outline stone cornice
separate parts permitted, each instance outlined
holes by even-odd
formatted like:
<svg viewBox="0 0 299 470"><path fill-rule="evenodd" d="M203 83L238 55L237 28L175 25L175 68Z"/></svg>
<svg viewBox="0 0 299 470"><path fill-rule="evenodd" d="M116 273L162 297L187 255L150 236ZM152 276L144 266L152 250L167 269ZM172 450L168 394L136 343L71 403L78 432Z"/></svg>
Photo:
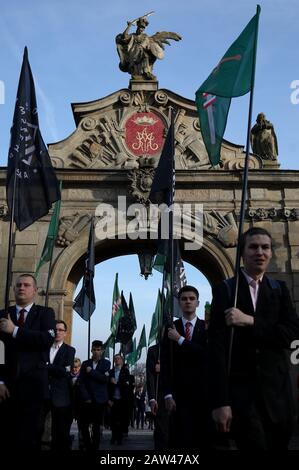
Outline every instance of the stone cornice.
<svg viewBox="0 0 299 470"><path fill-rule="evenodd" d="M222 185L226 186L241 183L242 179L242 171L237 170L233 171L205 170L198 171L176 170L176 183L183 187L195 184L199 184L203 187L218 187ZM100 182L110 184L123 182L126 186L128 183L127 170L118 171L101 169L101 170L88 169L84 170L78 169L69 169L57 169L56 173L59 180L66 182L79 184ZM275 187L299 187L299 170L280 170L251 170L249 173L249 186L255 185L259 185ZM6 167L0 167L0 184L5 187L6 179Z"/></svg>

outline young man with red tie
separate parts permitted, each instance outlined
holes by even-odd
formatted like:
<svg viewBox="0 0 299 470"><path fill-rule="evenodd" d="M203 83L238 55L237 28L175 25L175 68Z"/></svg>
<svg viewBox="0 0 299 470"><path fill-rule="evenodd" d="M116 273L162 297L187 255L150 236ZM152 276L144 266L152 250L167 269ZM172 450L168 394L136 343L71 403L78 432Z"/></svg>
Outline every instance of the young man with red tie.
<svg viewBox="0 0 299 470"><path fill-rule="evenodd" d="M207 344L205 322L196 316L196 310L199 305L199 293L195 287L186 285L180 289L178 296L180 307L182 311L182 317L174 322L167 332L167 336L163 341L161 359L161 376L166 408L173 417L172 435L170 437L170 447L180 449L196 449L206 447L208 434L207 427L206 356Z"/></svg>

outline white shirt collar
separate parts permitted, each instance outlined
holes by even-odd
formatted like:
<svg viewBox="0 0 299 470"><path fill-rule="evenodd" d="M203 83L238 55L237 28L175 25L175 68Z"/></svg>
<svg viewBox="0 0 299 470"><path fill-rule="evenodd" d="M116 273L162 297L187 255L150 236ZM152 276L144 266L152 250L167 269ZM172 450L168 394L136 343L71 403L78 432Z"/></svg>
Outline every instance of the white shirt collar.
<svg viewBox="0 0 299 470"><path fill-rule="evenodd" d="M197 316L196 316L191 320L187 319L184 317L182 317L183 325L185 327L187 322L190 322L194 328L195 326L195 324L197 320Z"/></svg>
<svg viewBox="0 0 299 470"><path fill-rule="evenodd" d="M34 303L32 303L30 304L25 307L17 305L16 306L16 313L19 314L20 310L24 309L24 311L25 309L28 314L29 312L32 307Z"/></svg>
<svg viewBox="0 0 299 470"><path fill-rule="evenodd" d="M244 269L242 269L242 271L245 277L248 284L249 284L253 281L258 282L256 283L261 283L263 278L264 273L257 281L251 277L246 273Z"/></svg>
<svg viewBox="0 0 299 470"><path fill-rule="evenodd" d="M62 341L58 343L54 342L52 346L53 349L59 349L63 343L63 341Z"/></svg>

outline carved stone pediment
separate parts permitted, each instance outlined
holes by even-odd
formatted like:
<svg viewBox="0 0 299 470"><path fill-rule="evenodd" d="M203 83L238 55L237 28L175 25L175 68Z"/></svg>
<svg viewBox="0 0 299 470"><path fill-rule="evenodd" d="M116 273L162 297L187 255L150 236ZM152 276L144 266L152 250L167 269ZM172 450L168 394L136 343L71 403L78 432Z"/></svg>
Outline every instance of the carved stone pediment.
<svg viewBox="0 0 299 470"><path fill-rule="evenodd" d="M49 152L54 165L59 168L131 170L138 167L138 157L153 157L158 161L164 144L166 135L170 122L170 112L173 108L175 115L175 165L177 169L188 170L198 170L211 168L200 131L197 111L195 103L170 91L161 89L145 90L123 89L99 100L91 102L72 105L74 117L77 127L74 133L61 142L49 145ZM243 147L223 141L221 156L223 164L218 169L232 170L242 168L244 159ZM255 156L250 156L250 168L262 168L261 159Z"/></svg>

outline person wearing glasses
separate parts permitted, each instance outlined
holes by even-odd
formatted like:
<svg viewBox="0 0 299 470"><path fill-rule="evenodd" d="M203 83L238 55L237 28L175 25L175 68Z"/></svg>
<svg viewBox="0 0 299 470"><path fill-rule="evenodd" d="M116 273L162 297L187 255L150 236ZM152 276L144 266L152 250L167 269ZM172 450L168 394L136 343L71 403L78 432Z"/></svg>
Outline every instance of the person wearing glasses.
<svg viewBox="0 0 299 470"><path fill-rule="evenodd" d="M55 337L54 342L49 351L48 373L49 377L49 387L50 397L46 407L46 411L50 411L52 420L51 431L51 450L56 451L65 451L70 449L70 428L72 420L72 388L70 371L74 361L75 353L75 348L69 345L64 342L67 332L67 324L62 320L56 320Z"/></svg>

